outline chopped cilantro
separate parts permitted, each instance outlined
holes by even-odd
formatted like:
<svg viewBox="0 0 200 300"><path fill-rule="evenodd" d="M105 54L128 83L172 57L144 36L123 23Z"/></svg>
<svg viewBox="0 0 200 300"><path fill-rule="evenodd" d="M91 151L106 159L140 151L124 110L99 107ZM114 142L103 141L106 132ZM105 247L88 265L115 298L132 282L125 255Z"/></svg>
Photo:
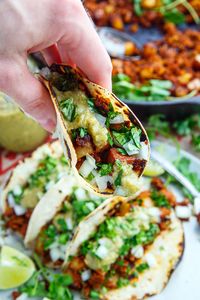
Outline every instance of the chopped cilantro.
<svg viewBox="0 0 200 300"><path fill-rule="evenodd" d="M110 133L108 131L107 137L109 145L112 147L114 143L113 139Z"/></svg>
<svg viewBox="0 0 200 300"><path fill-rule="evenodd" d="M87 134L88 136L88 132L86 128L82 127L81 127L77 129L73 129L72 132L72 138L73 140L77 138L78 136L82 138L84 138Z"/></svg>
<svg viewBox="0 0 200 300"><path fill-rule="evenodd" d="M100 198L96 200L85 200L79 201L81 200L76 200L72 201L72 205L73 211L75 218L76 221L79 222L81 220L91 212L98 206L99 206L103 199Z"/></svg>
<svg viewBox="0 0 200 300"><path fill-rule="evenodd" d="M17 195L12 191L9 191L8 195L10 195L14 198L14 202L18 205L20 205L22 199L24 194L24 189L21 189L21 193Z"/></svg>
<svg viewBox="0 0 200 300"><path fill-rule="evenodd" d="M42 186L49 180L49 176L54 173L55 173L55 168L57 164L57 159L49 156L46 157L46 158L41 161L39 167L36 171L36 172L32 174L28 180L28 184L30 188L38 187Z"/></svg>
<svg viewBox="0 0 200 300"><path fill-rule="evenodd" d="M124 149L120 148L116 148L118 152L122 154L123 155L128 155L126 151Z"/></svg>
<svg viewBox="0 0 200 300"><path fill-rule="evenodd" d="M124 131L122 132L118 132L113 130L112 133L115 145L118 146L120 146L126 151L122 154L131 155L137 153L141 147L140 143L141 131L141 130L135 127L132 127L131 129L124 126L122 130Z"/></svg>
<svg viewBox="0 0 200 300"><path fill-rule="evenodd" d="M130 281L126 278L119 278L117 282L117 287L119 288L129 285Z"/></svg>
<svg viewBox="0 0 200 300"><path fill-rule="evenodd" d="M91 172L86 179L89 181L92 181L94 178L95 177L93 173Z"/></svg>
<svg viewBox="0 0 200 300"><path fill-rule="evenodd" d="M67 98L69 99L65 99L59 102L59 106L64 116L64 118L68 121L73 122L76 117L77 109L77 105L74 104L74 100L71 98Z"/></svg>
<svg viewBox="0 0 200 300"><path fill-rule="evenodd" d="M99 112L94 103L94 99L92 98L87 98L87 103L91 111L94 112L99 113Z"/></svg>
<svg viewBox="0 0 200 300"><path fill-rule="evenodd" d="M62 157L61 155L60 162L64 165L68 165L69 163L68 159L63 155Z"/></svg>
<svg viewBox="0 0 200 300"><path fill-rule="evenodd" d="M107 164L103 163L97 163L97 167L101 168L98 170L100 175L100 176L104 176L109 174L111 173L113 169L113 165L110 163Z"/></svg>
<svg viewBox="0 0 200 300"><path fill-rule="evenodd" d="M149 229L145 231L145 230L139 232L133 239L133 244L136 245L146 245L150 243L154 240L156 236L159 232L160 230L157 224L150 224L150 225Z"/></svg>
<svg viewBox="0 0 200 300"><path fill-rule="evenodd" d="M67 226L66 222L63 218L59 218L58 220L57 218L57 224L59 225L59 229L64 232L67 230Z"/></svg>
<svg viewBox="0 0 200 300"><path fill-rule="evenodd" d="M48 225L50 226L45 230L45 235L46 233L47 237L54 238L56 235L56 227L55 226L51 224L52 225Z"/></svg>
<svg viewBox="0 0 200 300"><path fill-rule="evenodd" d="M105 124L107 125L105 126L109 128L110 124L110 121L116 117L116 116L120 114L119 112L111 111L109 111L107 115L106 122Z"/></svg>
<svg viewBox="0 0 200 300"><path fill-rule="evenodd" d="M100 299L100 293L94 290L92 290L91 289L90 294L91 299Z"/></svg>
<svg viewBox="0 0 200 300"><path fill-rule="evenodd" d="M163 207L170 208L171 206L167 198L162 194L155 190L154 189L151 193L151 197L154 203L157 207Z"/></svg>
<svg viewBox="0 0 200 300"><path fill-rule="evenodd" d="M121 169L118 174L114 182L115 186L120 186L121 184L122 177L123 173L123 169Z"/></svg>
<svg viewBox="0 0 200 300"><path fill-rule="evenodd" d="M139 273L143 273L145 270L149 269L149 265L146 263L142 263L136 267L136 269Z"/></svg>
<svg viewBox="0 0 200 300"><path fill-rule="evenodd" d="M60 235L58 239L59 244L65 245L69 239L69 234L65 233L64 233Z"/></svg>
<svg viewBox="0 0 200 300"><path fill-rule="evenodd" d="M66 274L57 274L53 273L53 271L42 266L40 262L38 264L39 270L35 272L34 273L30 280L18 288L19 293L25 293L29 298L36 297L43 298L45 297L50 299L63 300L72 300L73 298L72 294L68 288L68 286L72 284L73 280L72 280L71 276L70 276Z"/></svg>

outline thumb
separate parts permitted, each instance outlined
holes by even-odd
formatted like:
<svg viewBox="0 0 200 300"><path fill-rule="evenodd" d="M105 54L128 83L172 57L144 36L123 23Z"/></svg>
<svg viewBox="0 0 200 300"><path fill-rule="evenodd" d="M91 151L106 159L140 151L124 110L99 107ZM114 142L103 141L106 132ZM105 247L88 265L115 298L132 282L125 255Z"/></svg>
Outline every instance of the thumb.
<svg viewBox="0 0 200 300"><path fill-rule="evenodd" d="M29 114L36 120L46 129L49 131L53 131L56 121L55 111L49 95L45 87L30 73L26 64L26 60L21 57L17 60L4 59L0 61L0 90L1 90L13 98L19 105L23 110Z"/></svg>

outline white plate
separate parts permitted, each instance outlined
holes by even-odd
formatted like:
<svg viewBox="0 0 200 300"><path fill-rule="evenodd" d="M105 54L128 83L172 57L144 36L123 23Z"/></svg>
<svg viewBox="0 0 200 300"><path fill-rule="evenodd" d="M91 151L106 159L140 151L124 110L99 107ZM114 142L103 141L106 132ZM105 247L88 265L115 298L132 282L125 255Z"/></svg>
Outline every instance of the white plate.
<svg viewBox="0 0 200 300"><path fill-rule="evenodd" d="M162 293L156 296L148 298L151 300L200 300L200 227L197 223L196 219L192 218L189 222L184 222L185 238L185 246L184 253L182 259L176 269L173 273L169 282L166 287ZM164 156L168 159L172 161L176 159L179 154L191 160L191 171L195 172L200 176L200 160L192 155L182 150L178 153L174 147L158 142L153 142L152 145L154 147ZM0 292L0 300L6 300L10 299L8 293ZM75 300L82 299L76 296Z"/></svg>
<svg viewBox="0 0 200 300"><path fill-rule="evenodd" d="M150 298L152 300L200 300L200 239L200 227L197 223L196 219L192 218L189 222L184 222L185 240L185 247L183 256L181 261L177 268L174 272L167 286L161 294ZM157 150L162 153L163 156L172 161L176 159L179 155L177 151L174 147L159 143L160 142L153 142L152 145ZM200 176L200 160L194 156L182 150L180 152L181 156L188 158L191 162L190 169L195 172Z"/></svg>

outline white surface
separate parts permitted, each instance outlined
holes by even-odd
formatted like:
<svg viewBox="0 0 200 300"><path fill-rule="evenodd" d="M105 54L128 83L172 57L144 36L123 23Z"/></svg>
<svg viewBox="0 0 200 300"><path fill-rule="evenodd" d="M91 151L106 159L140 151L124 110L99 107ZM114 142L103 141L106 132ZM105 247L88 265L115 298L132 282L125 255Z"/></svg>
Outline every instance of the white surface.
<svg viewBox="0 0 200 300"><path fill-rule="evenodd" d="M172 275L170 280L167 286L161 294L148 298L151 300L200 300L200 227L197 223L196 219L192 218L189 222L184 223L185 237L185 248L184 253L182 259L176 269ZM176 149L170 146L161 144L157 142L153 144L157 149L170 160L175 160L177 155ZM185 156L191 160L191 171L194 171L198 173L200 178L200 160L184 151L181 151L181 156ZM0 300L6 300L10 299L7 293L0 292ZM74 300L80 300L81 298L77 295Z"/></svg>

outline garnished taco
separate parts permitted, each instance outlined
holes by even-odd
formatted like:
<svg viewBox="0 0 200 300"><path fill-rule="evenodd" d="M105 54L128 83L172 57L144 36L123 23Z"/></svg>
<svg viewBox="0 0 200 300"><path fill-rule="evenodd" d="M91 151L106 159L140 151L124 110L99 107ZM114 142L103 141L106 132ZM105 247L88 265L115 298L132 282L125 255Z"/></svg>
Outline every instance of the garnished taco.
<svg viewBox="0 0 200 300"><path fill-rule="evenodd" d="M27 226L33 210L39 201L48 190L52 191L54 184L65 174L71 173L68 167L68 163L63 154L62 148L59 142L55 142L53 143L45 144L39 148L29 157L19 163L12 173L2 192L1 203L6 227L9 228L23 236L25 236Z"/></svg>
<svg viewBox="0 0 200 300"><path fill-rule="evenodd" d="M184 241L183 230L181 223L176 217L172 209L150 206L150 201L146 207L145 203L137 200L127 201L121 197L115 197L112 201L106 204L104 203L85 219L79 226L74 239L67 251L65 266L63 272L70 275L73 280L72 288L81 291L86 298L94 299L119 300L144 299L145 297L160 293L167 283L173 270L174 270L183 253L183 245Z"/></svg>
<svg viewBox="0 0 200 300"><path fill-rule="evenodd" d="M52 65L49 72L42 79L49 91L56 110L61 131L59 134L64 136L66 146L73 166L75 166L82 177L97 191L103 193L113 193L125 196L132 195L139 189L139 183L138 178L142 174L149 156L149 147L146 133L137 119L129 110L128 107L118 100L113 94L101 87L91 82L82 75L80 71L69 66L59 65Z"/></svg>
<svg viewBox="0 0 200 300"><path fill-rule="evenodd" d="M62 177L59 182L55 184L52 191L48 191L35 208L30 220L25 238L25 244L30 247L34 248L34 250L40 257L44 264L50 267L60 267L64 262L66 254L66 250L73 237L74 232L80 221L98 207L105 199L96 194L92 191L86 190L80 186L80 183L73 175L66 177Z"/></svg>

